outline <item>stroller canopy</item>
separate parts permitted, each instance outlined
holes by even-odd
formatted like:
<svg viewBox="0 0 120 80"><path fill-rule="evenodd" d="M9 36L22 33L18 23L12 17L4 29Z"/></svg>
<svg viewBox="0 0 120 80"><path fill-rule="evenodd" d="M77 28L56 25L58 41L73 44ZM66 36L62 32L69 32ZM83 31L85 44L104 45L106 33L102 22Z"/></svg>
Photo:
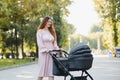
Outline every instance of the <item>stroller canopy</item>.
<svg viewBox="0 0 120 80"><path fill-rule="evenodd" d="M91 53L91 51L88 45L87 45L83 43L80 43L78 44L72 48L70 52L70 56L77 55L79 55L87 53Z"/></svg>

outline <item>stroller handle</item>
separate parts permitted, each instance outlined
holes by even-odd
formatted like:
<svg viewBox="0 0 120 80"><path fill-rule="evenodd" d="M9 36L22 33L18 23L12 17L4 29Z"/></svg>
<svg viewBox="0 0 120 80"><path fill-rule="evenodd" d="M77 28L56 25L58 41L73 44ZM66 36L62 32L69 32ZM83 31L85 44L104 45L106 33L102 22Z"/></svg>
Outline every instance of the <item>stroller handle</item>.
<svg viewBox="0 0 120 80"><path fill-rule="evenodd" d="M51 55L56 55L51 53L54 52L63 52L65 56L70 54L67 54L69 53L64 50L50 50L48 53Z"/></svg>

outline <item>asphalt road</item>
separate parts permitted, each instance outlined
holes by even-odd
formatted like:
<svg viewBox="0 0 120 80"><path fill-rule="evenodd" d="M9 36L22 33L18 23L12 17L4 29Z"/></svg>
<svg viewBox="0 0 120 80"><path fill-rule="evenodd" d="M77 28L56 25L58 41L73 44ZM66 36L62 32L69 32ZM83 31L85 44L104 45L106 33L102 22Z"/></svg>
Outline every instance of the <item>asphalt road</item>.
<svg viewBox="0 0 120 80"><path fill-rule="evenodd" d="M107 56L96 56L98 57L94 57L94 59L93 63L92 68L91 67L88 71L90 75L95 79L93 80L120 80L120 58L115 58ZM1 70L0 73L0 80L37 80L38 70L38 65L36 64L33 64L24 66L19 67L11 68L5 70ZM74 76L79 76L81 73L81 71L77 71L73 72L69 72ZM55 76L55 80L64 80L64 78L59 76ZM67 80L70 80L70 76L69 77L68 75ZM46 78L44 78L44 80L49 80ZM88 80L90 80L89 77Z"/></svg>

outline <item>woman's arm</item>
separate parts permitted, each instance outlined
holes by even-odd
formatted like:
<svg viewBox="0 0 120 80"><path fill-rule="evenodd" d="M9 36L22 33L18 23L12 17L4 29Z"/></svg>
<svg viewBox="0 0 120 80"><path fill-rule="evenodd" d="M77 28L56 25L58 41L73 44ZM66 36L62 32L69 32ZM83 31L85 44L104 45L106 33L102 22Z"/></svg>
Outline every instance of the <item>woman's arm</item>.
<svg viewBox="0 0 120 80"><path fill-rule="evenodd" d="M37 31L37 44L41 54L42 53L48 52L48 49L45 47L42 36L42 31L38 30L40 31Z"/></svg>

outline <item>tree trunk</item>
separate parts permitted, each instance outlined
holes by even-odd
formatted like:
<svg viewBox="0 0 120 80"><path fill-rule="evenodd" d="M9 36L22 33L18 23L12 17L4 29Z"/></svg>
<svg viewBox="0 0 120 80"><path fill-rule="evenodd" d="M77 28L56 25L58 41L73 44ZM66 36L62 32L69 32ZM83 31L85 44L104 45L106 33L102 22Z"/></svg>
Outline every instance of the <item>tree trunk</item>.
<svg viewBox="0 0 120 80"><path fill-rule="evenodd" d="M18 40L17 37L17 30L15 28L15 43L16 49L15 47L16 51L16 57L18 60L19 56L18 47L17 43L18 45L17 40Z"/></svg>

